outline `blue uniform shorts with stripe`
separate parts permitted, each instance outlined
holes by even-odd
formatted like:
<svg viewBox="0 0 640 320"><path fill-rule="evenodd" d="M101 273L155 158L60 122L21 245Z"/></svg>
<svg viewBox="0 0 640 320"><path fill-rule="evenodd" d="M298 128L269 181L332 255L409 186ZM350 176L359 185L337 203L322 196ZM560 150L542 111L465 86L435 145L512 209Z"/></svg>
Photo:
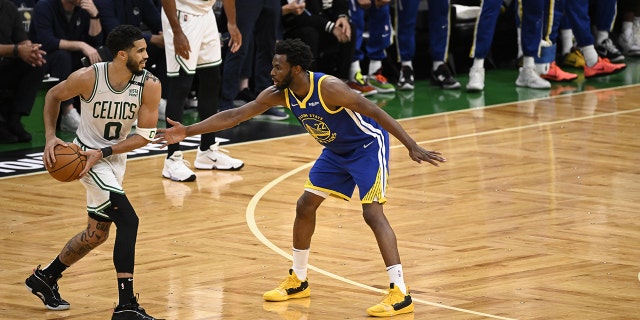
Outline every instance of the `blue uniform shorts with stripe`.
<svg viewBox="0 0 640 320"><path fill-rule="evenodd" d="M369 144L365 144L348 154L337 154L325 147L311 169L309 175L309 179L305 185L306 189L314 190L347 200L351 198L356 186L358 186L361 203L368 203L377 202L381 204L386 202L386 191L388 175L389 146L385 143L373 140ZM385 142L389 140L387 135Z"/></svg>

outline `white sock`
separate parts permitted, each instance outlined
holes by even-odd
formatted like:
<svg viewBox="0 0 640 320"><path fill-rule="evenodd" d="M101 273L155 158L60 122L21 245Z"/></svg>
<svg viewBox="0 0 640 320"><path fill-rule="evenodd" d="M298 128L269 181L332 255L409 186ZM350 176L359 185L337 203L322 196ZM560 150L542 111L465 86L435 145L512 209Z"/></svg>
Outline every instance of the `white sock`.
<svg viewBox="0 0 640 320"><path fill-rule="evenodd" d="M535 65L534 58L530 56L524 56L523 59L523 67L528 68L535 68Z"/></svg>
<svg viewBox="0 0 640 320"><path fill-rule="evenodd" d="M606 31L598 31L596 37L596 43L599 44L600 44L609 37L609 33Z"/></svg>
<svg viewBox="0 0 640 320"><path fill-rule="evenodd" d="M308 262L309 254L310 250L305 248L305 250L293 248L293 264L292 268L298 278L303 281L307 278Z"/></svg>
<svg viewBox="0 0 640 320"><path fill-rule="evenodd" d="M359 71L361 71L359 60L356 60L351 63L349 74L349 79L353 79L355 78L355 74Z"/></svg>
<svg viewBox="0 0 640 320"><path fill-rule="evenodd" d="M484 59L476 58L475 57L472 68L473 67L476 68L484 68Z"/></svg>
<svg viewBox="0 0 640 320"><path fill-rule="evenodd" d="M573 46L573 34L571 29L564 29L560 31L560 34L562 45L561 51L562 55L568 54Z"/></svg>
<svg viewBox="0 0 640 320"><path fill-rule="evenodd" d="M444 61L433 61L433 71L437 70L437 69L439 66L444 64Z"/></svg>
<svg viewBox="0 0 640 320"><path fill-rule="evenodd" d="M402 61L401 64L403 66L407 66L413 69L412 65L412 61Z"/></svg>
<svg viewBox="0 0 640 320"><path fill-rule="evenodd" d="M631 35L633 32L633 22L631 21L623 21L622 23L621 30L623 34L627 35Z"/></svg>
<svg viewBox="0 0 640 320"><path fill-rule="evenodd" d="M586 65L590 67L594 66L598 61L598 55L596 51L595 50L594 45L591 45L583 47L582 46L581 50L585 59Z"/></svg>
<svg viewBox="0 0 640 320"><path fill-rule="evenodd" d="M401 264L395 264L397 265L393 265L386 268L390 281L390 283L394 283L394 286L397 287L406 295L407 293L406 285L405 284L403 275L402 266Z"/></svg>
<svg viewBox="0 0 640 320"><path fill-rule="evenodd" d="M370 60L369 65L369 73L367 74L371 75L375 74L382 66L382 64L381 60Z"/></svg>
<svg viewBox="0 0 640 320"><path fill-rule="evenodd" d="M537 74L542 75L549 73L550 63L536 63L535 66L535 72L536 70Z"/></svg>

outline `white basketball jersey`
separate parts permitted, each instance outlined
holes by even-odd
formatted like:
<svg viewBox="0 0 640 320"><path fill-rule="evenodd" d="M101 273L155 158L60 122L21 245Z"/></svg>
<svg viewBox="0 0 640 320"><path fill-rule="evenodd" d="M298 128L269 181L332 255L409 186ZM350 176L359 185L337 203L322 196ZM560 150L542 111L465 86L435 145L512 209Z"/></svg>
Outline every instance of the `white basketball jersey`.
<svg viewBox="0 0 640 320"><path fill-rule="evenodd" d="M211 11L216 1L217 0L176 0L175 2L177 10L195 15L203 15Z"/></svg>
<svg viewBox="0 0 640 320"><path fill-rule="evenodd" d="M96 75L93 92L90 97L86 100L81 97L81 121L77 131L77 137L83 145L95 149L113 145L125 139L130 134L133 124L138 117L139 112L142 102L142 92L147 73L146 69L140 76L134 75L123 90L118 91L111 87L108 80L108 62L101 62L93 65Z"/></svg>

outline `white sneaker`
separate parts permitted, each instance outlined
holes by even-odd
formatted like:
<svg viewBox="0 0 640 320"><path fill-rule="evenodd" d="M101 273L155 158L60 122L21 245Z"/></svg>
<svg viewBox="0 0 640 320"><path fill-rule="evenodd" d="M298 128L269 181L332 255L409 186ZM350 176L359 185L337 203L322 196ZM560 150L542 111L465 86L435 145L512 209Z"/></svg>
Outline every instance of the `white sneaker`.
<svg viewBox="0 0 640 320"><path fill-rule="evenodd" d="M228 151L219 147L219 142L214 143L216 144L210 146L209 150L202 151L198 148L196 159L194 164L197 169L204 169L233 170L237 170L241 169L244 165L243 161L233 158L224 153L228 153Z"/></svg>
<svg viewBox="0 0 640 320"><path fill-rule="evenodd" d="M60 128L62 131L75 132L78 128L81 119L80 115L74 107L70 111L65 114L63 114L60 123Z"/></svg>
<svg viewBox="0 0 640 320"><path fill-rule="evenodd" d="M622 49L623 53L628 56L635 57L640 56L640 43L637 43L633 33L621 33L618 39L618 43Z"/></svg>
<svg viewBox="0 0 640 320"><path fill-rule="evenodd" d="M526 67L521 67L519 70L519 75L515 83L518 87L526 87L536 89L547 89L551 87L550 82L540 77L534 68Z"/></svg>
<svg viewBox="0 0 640 320"><path fill-rule="evenodd" d="M485 69L480 67L472 67L469 72L469 81L466 86L467 91L481 91L484 89Z"/></svg>
<svg viewBox="0 0 640 320"><path fill-rule="evenodd" d="M160 102L158 106L158 120L165 120L167 99L161 98Z"/></svg>
<svg viewBox="0 0 640 320"><path fill-rule="evenodd" d="M164 165L162 173L163 177L176 181L183 182L193 181L197 178L195 174L190 168L189 170L190 164L188 161L183 159L183 155L181 151L175 151L170 158L165 159Z"/></svg>

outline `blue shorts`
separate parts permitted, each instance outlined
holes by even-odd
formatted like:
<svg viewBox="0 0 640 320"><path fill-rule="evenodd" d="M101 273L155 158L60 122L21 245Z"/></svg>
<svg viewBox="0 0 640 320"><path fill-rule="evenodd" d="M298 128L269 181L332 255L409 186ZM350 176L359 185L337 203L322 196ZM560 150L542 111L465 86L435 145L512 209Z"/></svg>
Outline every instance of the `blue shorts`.
<svg viewBox="0 0 640 320"><path fill-rule="evenodd" d="M361 203L368 203L377 202L381 204L386 202L386 190L389 173L388 161L389 157L388 134L383 141L374 140L345 155L336 154L326 147L311 169L309 175L309 179L305 185L306 189L316 190L346 200L350 199L357 185L359 190Z"/></svg>

